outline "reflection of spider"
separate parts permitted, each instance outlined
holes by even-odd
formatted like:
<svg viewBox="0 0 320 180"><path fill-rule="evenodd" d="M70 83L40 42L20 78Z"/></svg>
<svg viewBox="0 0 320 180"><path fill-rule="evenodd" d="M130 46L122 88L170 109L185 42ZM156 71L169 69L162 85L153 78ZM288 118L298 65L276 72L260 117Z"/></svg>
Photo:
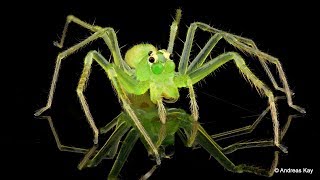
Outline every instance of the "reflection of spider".
<svg viewBox="0 0 320 180"><path fill-rule="evenodd" d="M208 59L209 54L218 42L223 39L240 50L257 57L277 90L285 92L289 106L304 114L304 109L293 104L290 90L279 60L259 50L251 40L215 29L206 24L199 22L192 23L189 28L180 59L177 72L175 72L175 65L172 59L172 54L182 10L177 10L176 18L171 26L169 45L167 50L159 50L150 44L139 44L128 50L123 61L114 30L110 27L104 28L88 24L73 16L68 16L60 43L54 44L62 49L69 23L73 22L94 32L90 37L62 52L58 55L48 100L46 106L37 111L34 115L38 116L51 107L54 92L62 60L90 42L102 37L108 47L113 57L113 62L108 61L96 51L90 51L85 58L83 71L77 89L77 93L88 121L94 133L94 143L97 144L99 132L95 124L84 96L83 92L90 73L91 65L94 60L105 70L122 104L123 112L113 120L105 127L101 129L99 133L104 133L116 125L116 129L106 143L93 158L85 162L85 166L95 166L105 157L114 157L118 149L118 144L125 133L129 131L118 154L116 161L108 177L117 177L128 155L136 141L140 138L150 154L154 155L156 161L159 166L162 157L166 157L162 149L174 143L174 135L177 131L181 138L186 140L186 146L191 147L195 141L203 147L227 169L236 172L249 172L259 174L266 174L256 167L244 165L234 165L223 153L220 148L198 123L198 108L193 85L207 76L225 63L233 60L244 77L257 89L259 93L268 97L269 104L274 130L274 144L286 153L286 149L280 144L279 127L274 95L271 90L260 80L255 76L247 66L243 58L237 52L226 52L212 59ZM214 34L195 58L189 64L189 58L195 33L197 28ZM163 102L174 103L179 97L179 88L189 88L191 116L181 109L166 109ZM265 62L274 63L278 69L283 88L279 87Z"/></svg>

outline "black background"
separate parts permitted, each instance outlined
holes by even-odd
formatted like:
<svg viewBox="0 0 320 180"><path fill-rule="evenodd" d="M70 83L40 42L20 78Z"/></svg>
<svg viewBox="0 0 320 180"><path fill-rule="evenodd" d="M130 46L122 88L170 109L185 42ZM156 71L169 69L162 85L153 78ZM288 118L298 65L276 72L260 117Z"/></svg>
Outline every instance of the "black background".
<svg viewBox="0 0 320 180"><path fill-rule="evenodd" d="M299 2L283 4L268 2L245 3L197 1L193 2L172 1L125 2L93 1L84 3L60 2L56 2L18 3L7 7L11 10L4 15L4 38L7 49L5 55L9 71L4 78L12 95L8 104L9 111L4 112L4 132L2 146L5 151L3 163L6 167L2 169L12 177L20 176L38 178L105 179L112 165L112 160L105 161L96 168L80 171L76 168L83 155L58 151L48 124L45 120L33 118L34 111L45 104L53 71L55 57L61 51L51 43L59 39L67 15L72 14L90 23L113 27L118 33L119 45L123 46L122 53L135 44L146 42L154 44L160 48L166 48L169 34L169 29L176 8L182 7L183 15L180 27L179 38L184 42L187 26L194 21L204 22L223 30L254 39L260 49L280 59L286 72L291 87L295 93L294 102L306 108L307 113L305 117L294 119L283 142L289 149L289 155L280 154L280 168L314 168L313 175L303 174L275 174L273 178L297 176L307 178L319 176L320 168L319 163L318 141L317 89L318 77L317 72L318 50L316 23L316 11L312 4ZM254 117L246 118L242 117L257 115L267 106L266 98L261 99L256 92L241 76L233 64L230 63L196 87L200 111L200 121L210 134L247 125L254 121ZM75 91L86 52L93 49L100 50L105 57L109 57L108 50L100 39L64 61L52 108L47 114L51 115L63 143L67 145L90 147L92 140L92 134L83 114ZM248 174L234 174L225 170L206 152L200 149L193 150L183 147L181 142L177 140L175 156L170 160L165 160L151 179L192 179L210 179L223 177L244 178L257 176ZM86 95L94 117L98 126L102 126L118 114L121 110L107 78L101 68L94 65ZM137 143L121 174L122 179L137 179L151 167L153 162L149 160L141 143ZM252 150L244 150L228 156L237 164L245 162L266 167L270 166L274 148L260 148ZM71 25L65 48L82 40L90 34L76 25ZM272 127L269 119L262 124L254 135L244 137L248 139L272 138ZM244 56L255 73L271 87L272 85L255 59ZM279 123L284 124L287 114L295 114L281 101L279 105ZM169 106L188 109L187 93L182 91L181 99L177 104ZM235 50L222 41L212 55L214 56L225 51ZM198 31L195 40L201 47L210 35ZM178 40L176 44L176 57L181 53L182 43ZM235 141L244 140L241 138L221 144L224 146ZM194 46L193 55L200 49ZM273 74L277 74L272 65ZM284 94L276 92L276 96ZM101 144L106 139L101 138Z"/></svg>

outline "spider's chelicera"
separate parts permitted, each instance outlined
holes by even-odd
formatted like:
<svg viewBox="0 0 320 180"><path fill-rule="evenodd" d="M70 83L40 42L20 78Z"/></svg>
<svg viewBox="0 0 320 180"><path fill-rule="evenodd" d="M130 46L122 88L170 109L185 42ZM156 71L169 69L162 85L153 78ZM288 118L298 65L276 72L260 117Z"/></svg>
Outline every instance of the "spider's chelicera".
<svg viewBox="0 0 320 180"><path fill-rule="evenodd" d="M173 60L173 50L182 10L177 10L176 17L171 26L169 44L167 49L159 50L150 44L137 44L127 51L124 58L121 55L115 31L110 27L104 28L88 24L73 16L68 16L60 43L55 44L62 49L69 23L73 22L94 32L93 34L81 42L60 53L57 58L56 65L50 90L47 105L34 114L38 116L51 107L61 62L65 58L90 42L100 38L105 41L112 55L112 62L107 61L98 51L90 51L85 57L83 71L78 84L77 93L86 116L94 134L94 144L98 144L98 136L109 131L115 126L113 133L101 148L88 151L84 159L80 164L79 168L95 166L103 159L117 156L112 169L109 174L110 179L118 176L124 163L135 143L140 139L149 153L155 157L156 164L160 165L162 158L168 157L164 151L166 147L174 144L174 135L177 133L187 147L191 147L195 142L205 149L226 169L233 172L246 172L269 176L273 174L273 170L264 170L257 167L243 164L235 165L224 155L229 152L250 147L271 146L275 145L286 153L286 148L280 144L279 125L274 94L248 67L243 57L236 52L225 52L210 60L209 55L217 43L222 39L238 49L256 57L260 62L268 75L275 89L282 91L286 94L288 105L302 113L305 113L304 109L292 103L292 94L281 65L277 58L271 56L259 50L252 40L231 34L214 28L204 23L198 22L192 23L189 28L176 72L176 66ZM227 148L221 148L198 122L199 111L193 86L223 65L233 61L242 74L257 90L260 94L267 97L269 105L265 112L270 111L273 124L274 137L273 141L258 141L232 145ZM123 110L120 114L104 127L99 130L96 126L83 93L93 61L97 62L105 71L117 94ZM213 34L209 40L194 59L189 59L195 33L197 29ZM163 102L174 103L179 97L179 88L187 88L189 92L191 114L179 108L166 108ZM279 87L269 69L267 62L274 64L278 71L283 87ZM225 133L221 136L228 136L247 131L245 127ZM146 178L151 175L154 168L144 176ZM120 149L117 148L122 140Z"/></svg>

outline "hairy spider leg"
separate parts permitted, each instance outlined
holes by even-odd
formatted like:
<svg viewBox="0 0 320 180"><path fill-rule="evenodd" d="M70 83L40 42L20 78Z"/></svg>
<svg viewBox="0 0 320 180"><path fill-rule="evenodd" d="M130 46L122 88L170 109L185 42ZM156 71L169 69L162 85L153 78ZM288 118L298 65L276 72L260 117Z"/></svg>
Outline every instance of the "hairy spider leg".
<svg viewBox="0 0 320 180"><path fill-rule="evenodd" d="M199 22L195 22L194 25L205 31L213 33L220 33L227 42L233 46L244 52L248 53L248 54L257 56L264 69L268 75L273 85L277 90L284 91L287 97L287 102L289 106L301 113L306 113L305 109L299 106L293 104L292 97L292 91L290 90L288 82L280 61L276 58L270 55L259 50L255 44L252 40L231 34L214 28L204 23ZM266 64L265 61L271 62L271 63L276 65L277 71L279 72L279 76L283 86L283 88L279 88L279 87L274 79L270 70Z"/></svg>
<svg viewBox="0 0 320 180"><path fill-rule="evenodd" d="M57 56L55 68L48 98L46 106L36 111L35 116L38 116L51 107L54 93L56 86L57 81L62 60L90 42L95 40L99 38L105 34L109 31L113 31L113 30L109 28L105 28L98 31L81 42L73 46L62 52ZM94 135L94 143L97 144L98 142L98 130L95 124L91 114L89 110L89 108L81 91L81 87L82 89L84 84L80 84L83 82L79 82L79 87L78 85L77 93L79 97L84 111L89 124L93 131ZM111 49L111 52L114 52L113 48L114 46L109 43L109 49ZM88 72L83 72L86 73L90 73Z"/></svg>
<svg viewBox="0 0 320 180"><path fill-rule="evenodd" d="M178 31L178 27L181 19L182 14L182 10L181 9L177 9L175 18L171 26L170 27L170 31L169 42L168 46L167 51L168 52L171 54L173 53L174 43L175 40L177 36Z"/></svg>
<svg viewBox="0 0 320 180"><path fill-rule="evenodd" d="M84 69L90 69L93 59L106 71L108 77L111 81L114 88L117 93L119 98L122 103L122 106L126 113L130 116L133 121L135 126L150 147L156 158L157 164L161 163L160 157L157 149L136 115L134 111L130 106L130 102L123 88L127 90L135 92L134 94L144 94L148 88L147 83L140 83L136 81L123 71L107 61L103 56L96 51L90 51L85 58ZM89 77L84 75L82 78L86 79Z"/></svg>
<svg viewBox="0 0 320 180"><path fill-rule="evenodd" d="M54 45L60 48L62 48L63 47L69 26L70 23L72 22L76 24L93 32L95 32L99 31L104 28L98 26L92 25L88 23L83 21L76 17L72 15L68 15L66 20L60 41L61 42L54 42ZM114 63L119 66L121 65L126 71L129 71L131 69L127 64L122 58L120 52L120 48L119 48L117 39L113 29L109 29L112 31L107 33L107 37L103 36L102 37L105 41L111 50L112 49L113 49L115 53L111 52L113 53L114 60ZM110 48L111 46L114 48Z"/></svg>
<svg viewBox="0 0 320 180"><path fill-rule="evenodd" d="M274 129L274 139L276 146L286 151L280 144L279 139L279 123L277 119L277 110L275 105L273 92L260 80L255 76L247 66L245 62L241 56L235 52L225 53L205 63L206 59L219 40L225 37L226 35L221 33L217 33L213 35L204 47L188 67L189 57L192 45L195 32L198 27L204 31L208 31L200 25L204 24L196 22L197 23L192 23L188 30L187 38L185 44L184 48L179 65L179 72L185 73L187 75L191 78L192 83L195 83L206 77L207 75L211 73L219 67L227 62L232 59L234 60L240 72L251 82L261 95L262 93L268 97Z"/></svg>
<svg viewBox="0 0 320 180"><path fill-rule="evenodd" d="M268 100L271 112L272 122L273 120L274 137L274 141L275 145L284 151L286 151L281 145L279 139L279 123L277 115L277 111L275 103L275 99L272 91L253 73L251 71L246 64L244 60L238 53L234 52L228 52L220 55L204 64L189 74L189 76L194 83L195 83L206 77L207 75L211 73L224 64L232 60L234 61L237 67L244 76L246 78L254 85L258 91L262 94L262 93L268 97Z"/></svg>
<svg viewBox="0 0 320 180"><path fill-rule="evenodd" d="M258 56L258 59L268 76L275 89L284 92L282 93L286 93L286 90L283 88L279 87L279 86L275 79L266 62L267 60L264 59L260 56ZM245 45L249 46L257 50L258 51L260 51L257 47L253 40L243 37L235 35L233 35L236 39ZM282 69L280 64L280 67L277 67L278 71L280 70L281 71ZM282 78L286 81L285 75L284 77L279 77ZM291 95L295 95L294 94L291 90ZM281 74L284 75L284 73Z"/></svg>
<svg viewBox="0 0 320 180"><path fill-rule="evenodd" d="M36 111L34 115L37 116L41 115L45 111L51 107L52 103L53 96L59 73L61 61L68 56L74 53L91 42L96 40L99 38L103 38L112 54L114 58L114 61L116 65L120 66L121 63L127 72L130 68L121 57L120 50L114 30L111 28L102 28L98 26L94 26L87 23L79 19L72 15L69 15L67 18L66 23L64 27L60 43L55 42L54 44L62 49L66 36L68 27L71 22L75 23L94 32L96 32L79 43L74 45L66 50L58 54L57 58L53 77L48 98L46 106Z"/></svg>

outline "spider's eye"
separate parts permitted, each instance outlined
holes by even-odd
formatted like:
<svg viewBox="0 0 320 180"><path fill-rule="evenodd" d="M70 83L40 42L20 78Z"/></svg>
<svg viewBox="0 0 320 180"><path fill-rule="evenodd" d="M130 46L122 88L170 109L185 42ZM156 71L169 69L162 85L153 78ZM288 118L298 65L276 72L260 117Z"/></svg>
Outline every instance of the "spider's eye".
<svg viewBox="0 0 320 180"><path fill-rule="evenodd" d="M155 58L153 57L149 57L149 59L148 59L150 63L154 63L155 62Z"/></svg>
<svg viewBox="0 0 320 180"><path fill-rule="evenodd" d="M170 54L169 58L172 60L173 60L174 56L174 54Z"/></svg>
<svg viewBox="0 0 320 180"><path fill-rule="evenodd" d="M148 54L149 57L152 53L152 51L149 51Z"/></svg>

